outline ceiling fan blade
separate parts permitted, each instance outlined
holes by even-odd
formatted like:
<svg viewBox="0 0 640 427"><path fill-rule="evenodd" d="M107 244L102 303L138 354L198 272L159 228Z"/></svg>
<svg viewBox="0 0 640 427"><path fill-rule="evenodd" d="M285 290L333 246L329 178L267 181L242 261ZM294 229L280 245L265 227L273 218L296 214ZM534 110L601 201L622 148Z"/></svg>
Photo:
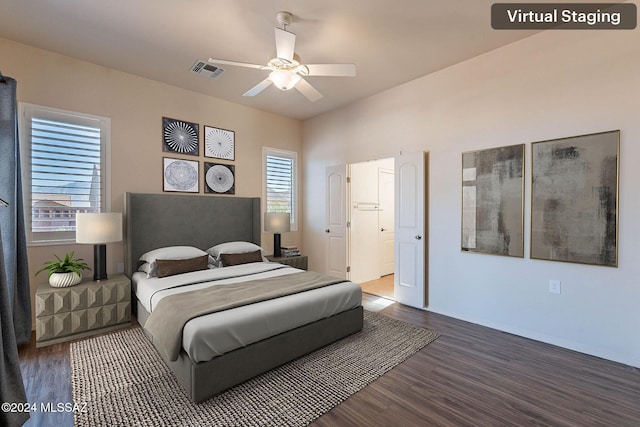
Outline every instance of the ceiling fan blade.
<svg viewBox="0 0 640 427"><path fill-rule="evenodd" d="M305 64L304 66L300 67L301 69L300 73L307 76L335 76L352 77L356 76L356 68L354 64Z"/></svg>
<svg viewBox="0 0 640 427"><path fill-rule="evenodd" d="M306 80L302 79L296 84L295 88L300 92L308 99L312 102L314 102L324 97L323 95L319 92L310 84Z"/></svg>
<svg viewBox="0 0 640 427"><path fill-rule="evenodd" d="M250 97L255 96L268 87L272 84L272 81L267 78L265 79L243 94L243 96Z"/></svg>
<svg viewBox="0 0 640 427"><path fill-rule="evenodd" d="M231 61L219 59L209 58L208 61L210 63L222 65L227 65L245 67L252 68L261 69L264 67L261 65L253 64L241 62Z"/></svg>
<svg viewBox="0 0 640 427"><path fill-rule="evenodd" d="M296 35L293 33L281 29L276 27L275 30L275 36L276 44L277 58L284 59L290 62L293 60L294 54Z"/></svg>

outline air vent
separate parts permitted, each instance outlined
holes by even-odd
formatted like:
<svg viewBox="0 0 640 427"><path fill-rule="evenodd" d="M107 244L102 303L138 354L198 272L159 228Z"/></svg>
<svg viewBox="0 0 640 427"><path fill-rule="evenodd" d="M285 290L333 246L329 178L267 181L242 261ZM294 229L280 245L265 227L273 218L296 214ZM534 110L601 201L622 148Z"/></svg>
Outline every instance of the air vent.
<svg viewBox="0 0 640 427"><path fill-rule="evenodd" d="M213 79L218 78L224 71L224 69L216 67L217 66L212 65L205 61L198 61L191 67L190 71Z"/></svg>

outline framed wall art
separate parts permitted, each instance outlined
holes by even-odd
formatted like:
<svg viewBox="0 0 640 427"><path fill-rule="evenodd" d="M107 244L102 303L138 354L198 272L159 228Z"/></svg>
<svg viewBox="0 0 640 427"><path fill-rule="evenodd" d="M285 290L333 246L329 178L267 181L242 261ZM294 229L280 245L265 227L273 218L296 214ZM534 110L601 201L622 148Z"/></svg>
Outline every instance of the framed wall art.
<svg viewBox="0 0 640 427"><path fill-rule="evenodd" d="M226 164L212 163L205 162L205 166L204 170L205 176L205 193L228 194L235 194L235 166Z"/></svg>
<svg viewBox="0 0 640 427"><path fill-rule="evenodd" d="M518 257L524 257L524 144L462 153L462 232L461 251Z"/></svg>
<svg viewBox="0 0 640 427"><path fill-rule="evenodd" d="M163 160L163 191L172 192L178 192L199 193L199 162L197 161L169 158L164 157Z"/></svg>
<svg viewBox="0 0 640 427"><path fill-rule="evenodd" d="M619 173L619 148L620 130L532 143L531 229L531 258L537 259L616 267L618 262L618 195Z"/></svg>
<svg viewBox="0 0 640 427"><path fill-rule="evenodd" d="M230 130L221 129L216 127L204 126L204 156L207 157L235 161L235 132Z"/></svg>
<svg viewBox="0 0 640 427"><path fill-rule="evenodd" d="M189 155L199 156L199 124L162 117L163 135L163 151Z"/></svg>

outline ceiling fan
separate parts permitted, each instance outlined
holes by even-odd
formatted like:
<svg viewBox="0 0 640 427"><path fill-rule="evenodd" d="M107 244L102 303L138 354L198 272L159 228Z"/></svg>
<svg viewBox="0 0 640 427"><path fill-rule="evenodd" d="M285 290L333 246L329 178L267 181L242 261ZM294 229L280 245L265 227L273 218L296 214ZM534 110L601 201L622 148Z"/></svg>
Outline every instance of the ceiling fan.
<svg viewBox="0 0 640 427"><path fill-rule="evenodd" d="M288 12L278 12L276 18L282 28L275 27L276 57L268 61L267 65L261 65L211 58L207 61L214 64L237 66L271 71L269 76L243 94L243 96L255 96L272 84L282 90L290 90L294 87L313 103L324 96L303 78L309 76L335 76L352 77L356 75L356 69L354 64L302 64L299 56L294 52L296 35L285 28L291 23L293 16Z"/></svg>

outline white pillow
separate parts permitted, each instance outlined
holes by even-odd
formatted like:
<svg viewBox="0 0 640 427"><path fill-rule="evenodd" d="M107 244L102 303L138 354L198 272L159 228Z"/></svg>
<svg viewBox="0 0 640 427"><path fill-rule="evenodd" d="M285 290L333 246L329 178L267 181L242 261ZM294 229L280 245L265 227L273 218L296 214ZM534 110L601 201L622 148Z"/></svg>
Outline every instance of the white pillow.
<svg viewBox="0 0 640 427"><path fill-rule="evenodd" d="M152 276L153 272L151 264L147 262L143 262L143 263L139 265L138 270L139 271L147 273L147 278L154 277Z"/></svg>
<svg viewBox="0 0 640 427"><path fill-rule="evenodd" d="M156 249L148 252L142 255L139 260L142 264L137 270L146 272L148 278L155 277L157 276L157 268L156 259L188 259L208 254L205 251L191 246L171 246Z"/></svg>
<svg viewBox="0 0 640 427"><path fill-rule="evenodd" d="M249 242L237 241L229 242L216 245L210 248L206 251L214 260L213 264L219 267L223 267L220 258L220 254L236 254L254 252L260 249L262 256L264 262L268 261L265 257L264 249L257 245Z"/></svg>

